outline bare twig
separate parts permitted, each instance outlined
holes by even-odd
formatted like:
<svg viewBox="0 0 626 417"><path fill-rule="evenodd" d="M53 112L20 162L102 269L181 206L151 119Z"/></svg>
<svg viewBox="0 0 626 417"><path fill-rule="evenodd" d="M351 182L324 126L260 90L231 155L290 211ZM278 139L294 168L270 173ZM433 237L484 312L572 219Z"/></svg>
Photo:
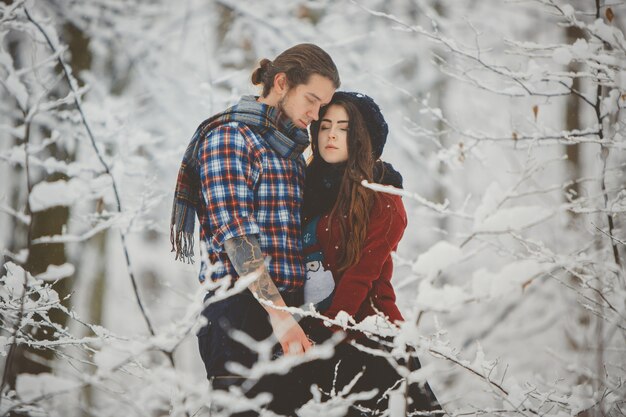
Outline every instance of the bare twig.
<svg viewBox="0 0 626 417"><path fill-rule="evenodd" d="M0 402L2 401L4 388L8 384L8 380L12 367L17 348L17 338L18 332L22 325L22 321L24 314L24 307L28 286L28 273L24 269L24 275L22 293L20 296L19 309L15 323L12 330L10 346L5 362L5 366L2 379L0 386ZM27 201L25 210L27 216L32 215L29 202L29 197L32 190L32 186L30 174L30 170L28 148L30 141L31 123L26 123L24 141L25 151L25 169L27 188ZM28 223L27 240L29 250L32 242L33 225L32 221Z"/></svg>
<svg viewBox="0 0 626 417"><path fill-rule="evenodd" d="M112 178L112 186L118 212L122 212L122 206L116 182L107 163L106 163L97 146L95 138L86 117L82 107L78 92L78 84L71 74L71 70L64 61L61 55L45 30L37 21L33 19L27 8L24 5L24 11L27 18L39 31L42 34L53 53L57 55L57 59L62 69L69 87L73 93L73 101L80 115L82 121L97 157L104 170ZM137 303L151 335L155 334L153 327L145 309L139 293L137 283L132 268L125 233L120 229L123 250L129 275ZM172 355L168 354L170 361L174 364Z"/></svg>

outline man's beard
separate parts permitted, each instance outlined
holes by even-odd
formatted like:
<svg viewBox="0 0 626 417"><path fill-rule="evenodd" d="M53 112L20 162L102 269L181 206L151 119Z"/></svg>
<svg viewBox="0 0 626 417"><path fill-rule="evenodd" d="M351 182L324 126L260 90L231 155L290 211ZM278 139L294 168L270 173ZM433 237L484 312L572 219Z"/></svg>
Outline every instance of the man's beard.
<svg viewBox="0 0 626 417"><path fill-rule="evenodd" d="M280 113L284 116L288 116L285 109L287 104L287 98L289 94L288 92L286 93L284 97L279 100L277 104L277 107Z"/></svg>
<svg viewBox="0 0 626 417"><path fill-rule="evenodd" d="M277 102L277 107L279 111L280 117L288 118L296 127L302 129L306 129L306 125L304 128L299 125L287 111L289 92L282 98ZM301 121L307 125L311 122L307 119Z"/></svg>

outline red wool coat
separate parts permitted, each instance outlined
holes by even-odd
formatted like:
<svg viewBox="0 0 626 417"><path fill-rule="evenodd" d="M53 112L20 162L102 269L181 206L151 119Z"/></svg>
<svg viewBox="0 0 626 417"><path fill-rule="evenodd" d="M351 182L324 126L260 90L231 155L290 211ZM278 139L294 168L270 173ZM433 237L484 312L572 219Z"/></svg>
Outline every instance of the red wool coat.
<svg viewBox="0 0 626 417"><path fill-rule="evenodd" d="M391 252L395 251L407 225L407 215L400 196L378 193L370 214L366 237L359 262L340 274L337 270L338 255L343 246L339 238L339 224L334 221L332 227L328 227L329 215L322 216L318 224L316 236L324 256L324 267L332 272L335 283L335 293L329 308L324 314L333 319L339 311L346 311L358 322L368 316L376 314L376 310L381 312L393 322L403 318L395 302L396 298L391 282L393 267Z"/></svg>

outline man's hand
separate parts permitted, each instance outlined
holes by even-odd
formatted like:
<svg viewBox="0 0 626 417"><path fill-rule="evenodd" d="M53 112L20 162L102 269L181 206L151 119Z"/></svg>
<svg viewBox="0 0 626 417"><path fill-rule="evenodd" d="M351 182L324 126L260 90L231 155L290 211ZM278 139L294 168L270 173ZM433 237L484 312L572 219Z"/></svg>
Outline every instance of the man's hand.
<svg viewBox="0 0 626 417"><path fill-rule="evenodd" d="M290 313L274 307L287 307L265 267L262 254L258 240L253 234L229 239L224 243L224 247L235 269L240 276L244 276L259 270L261 272L259 278L250 284L248 288L258 299L267 301L272 304L261 303L269 316L274 335L278 340L285 354L304 354L312 345L303 330Z"/></svg>
<svg viewBox="0 0 626 417"><path fill-rule="evenodd" d="M273 312L269 314L272 327L285 355L296 354L302 354L311 348L312 344L299 324L295 320L291 314L282 312L274 309Z"/></svg>

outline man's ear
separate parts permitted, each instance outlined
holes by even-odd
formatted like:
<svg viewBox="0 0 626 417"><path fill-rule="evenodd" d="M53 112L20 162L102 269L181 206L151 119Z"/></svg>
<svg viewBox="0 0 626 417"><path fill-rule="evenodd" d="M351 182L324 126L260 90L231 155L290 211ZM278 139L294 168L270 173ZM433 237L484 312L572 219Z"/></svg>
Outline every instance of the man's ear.
<svg viewBox="0 0 626 417"><path fill-rule="evenodd" d="M276 92L281 97L287 92L288 88L286 73L282 72L275 74L273 88Z"/></svg>

